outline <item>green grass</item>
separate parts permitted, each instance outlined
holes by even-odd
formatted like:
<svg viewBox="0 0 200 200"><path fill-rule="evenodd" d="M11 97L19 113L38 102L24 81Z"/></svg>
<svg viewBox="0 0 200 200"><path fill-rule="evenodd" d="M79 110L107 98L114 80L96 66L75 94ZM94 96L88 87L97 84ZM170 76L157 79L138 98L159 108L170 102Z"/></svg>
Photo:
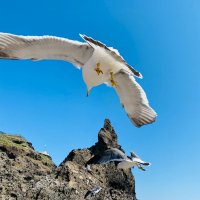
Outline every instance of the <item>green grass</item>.
<svg viewBox="0 0 200 200"><path fill-rule="evenodd" d="M5 135L6 137L15 139L20 140L26 142L26 141L23 137L19 136Z"/></svg>
<svg viewBox="0 0 200 200"><path fill-rule="evenodd" d="M39 155L41 156L43 160L48 160L46 156L42 154Z"/></svg>
<svg viewBox="0 0 200 200"><path fill-rule="evenodd" d="M0 142L7 146L9 144L7 140L6 141L6 137L2 134L0 136Z"/></svg>
<svg viewBox="0 0 200 200"><path fill-rule="evenodd" d="M48 156L42 155L42 154L38 152L33 152L41 156L42 160L42 162L46 162L50 164L54 164L54 162L47 157ZM34 158L28 157L31 159L35 161L36 162L41 162L41 161L33 159ZM48 168L51 166L44 166Z"/></svg>
<svg viewBox="0 0 200 200"><path fill-rule="evenodd" d="M6 146L15 146L19 148L25 150L23 151L29 152L30 150L33 151L28 145L25 145L27 141L23 138L18 136L9 135L1 134L0 132L0 144L2 144ZM50 164L54 164L54 162L46 156L41 153L34 151L34 153L40 155L42 159L42 162L46 162ZM15 141L14 143L15 139L17 141L22 141L22 144L17 144ZM34 160L33 158L29 157L29 158ZM24 146L21 145L23 144ZM25 146L27 147L24 147Z"/></svg>
<svg viewBox="0 0 200 200"><path fill-rule="evenodd" d="M20 144L12 143L16 146L19 147L24 150L27 151L27 149Z"/></svg>
<svg viewBox="0 0 200 200"><path fill-rule="evenodd" d="M34 160L32 157L28 156L30 159Z"/></svg>
<svg viewBox="0 0 200 200"><path fill-rule="evenodd" d="M6 147L8 144L8 142L0 138L0 142L2 142Z"/></svg>
<svg viewBox="0 0 200 200"><path fill-rule="evenodd" d="M16 144L14 141L13 143L13 139L20 141L22 141L26 142L26 140L20 137L16 136L12 136L8 135L0 134L0 142L2 143L6 146L10 145L11 146L16 146L22 149L27 151L28 150L21 145L22 144Z"/></svg>
<svg viewBox="0 0 200 200"><path fill-rule="evenodd" d="M42 160L48 162L53 163L53 161L43 154L41 153L35 152L41 156Z"/></svg>

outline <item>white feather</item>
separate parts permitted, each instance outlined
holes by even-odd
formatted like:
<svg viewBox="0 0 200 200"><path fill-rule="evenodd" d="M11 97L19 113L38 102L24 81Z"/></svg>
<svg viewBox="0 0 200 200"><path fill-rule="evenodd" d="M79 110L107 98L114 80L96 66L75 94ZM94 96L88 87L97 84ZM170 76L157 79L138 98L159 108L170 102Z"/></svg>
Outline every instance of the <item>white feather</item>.
<svg viewBox="0 0 200 200"><path fill-rule="evenodd" d="M121 102L122 107L124 107L127 114L131 121L135 126L140 127L143 125L147 124L152 123L155 121L157 115L155 111L149 106L147 98L145 93L141 86L135 81L135 78L123 70L119 70L121 71L114 75L114 79L116 82L118 86L114 87L120 99L120 104Z"/></svg>
<svg viewBox="0 0 200 200"><path fill-rule="evenodd" d="M87 61L93 53L94 49L90 47L87 43L80 42L52 36L19 36L11 34L4 33L0 33L0 58L9 59L30 59L34 61L37 60L47 59L51 59L62 60L70 62L76 66L76 67L81 68Z"/></svg>

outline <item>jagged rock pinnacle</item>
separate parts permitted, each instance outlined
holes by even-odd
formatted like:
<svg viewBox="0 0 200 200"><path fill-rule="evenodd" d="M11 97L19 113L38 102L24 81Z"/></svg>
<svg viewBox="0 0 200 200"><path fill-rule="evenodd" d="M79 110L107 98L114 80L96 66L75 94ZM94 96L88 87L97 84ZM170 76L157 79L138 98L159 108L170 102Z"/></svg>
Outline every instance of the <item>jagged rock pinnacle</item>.
<svg viewBox="0 0 200 200"><path fill-rule="evenodd" d="M121 146L117 144L118 142L117 134L115 133L114 129L111 125L111 123L109 119L105 119L104 128L101 128L101 129L98 134L98 142L94 145L96 146L92 146L91 149L92 154L96 155L104 151L105 150L113 148L117 148L123 151L124 152L121 148Z"/></svg>
<svg viewBox="0 0 200 200"><path fill-rule="evenodd" d="M104 129L110 132L112 132L114 130L112 126L111 127L111 123L109 119L105 119L104 125Z"/></svg>

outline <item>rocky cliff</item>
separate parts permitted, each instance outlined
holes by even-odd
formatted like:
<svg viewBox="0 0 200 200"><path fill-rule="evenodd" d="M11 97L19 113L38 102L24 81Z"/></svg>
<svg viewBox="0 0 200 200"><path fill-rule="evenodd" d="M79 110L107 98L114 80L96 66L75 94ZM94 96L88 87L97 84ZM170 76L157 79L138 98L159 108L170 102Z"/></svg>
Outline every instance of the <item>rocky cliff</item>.
<svg viewBox="0 0 200 200"><path fill-rule="evenodd" d="M107 149L113 148L117 148L123 151L120 145L117 144L117 136L108 119L106 119L104 126L100 131L98 135L98 142L93 146L87 149L72 150L62 163L57 168L49 156L36 152L32 146L32 144L19 136L8 135L0 133L0 200L27 200L31 199L46 200L83 200L87 191L100 185L103 189L102 191L94 196L88 196L87 199L100 200L119 200L136 200L135 193L135 181L130 169L126 170L120 169L115 170L115 165L113 162L105 165L90 165L92 171L86 170L85 166L92 157Z"/></svg>

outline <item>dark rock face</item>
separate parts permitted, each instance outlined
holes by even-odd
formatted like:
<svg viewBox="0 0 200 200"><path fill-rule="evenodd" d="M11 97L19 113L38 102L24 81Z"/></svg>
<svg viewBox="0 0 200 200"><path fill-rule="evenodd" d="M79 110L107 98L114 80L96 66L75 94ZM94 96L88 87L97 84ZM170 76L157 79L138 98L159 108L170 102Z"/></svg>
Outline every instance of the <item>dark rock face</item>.
<svg viewBox="0 0 200 200"><path fill-rule="evenodd" d="M51 172L56 169L56 165L52 161L50 157L46 156L34 151L32 144L28 142L23 138L19 136L0 134L0 199L15 199L22 194L24 194L32 187L35 182L39 181L42 177L52 173Z"/></svg>
<svg viewBox="0 0 200 200"><path fill-rule="evenodd" d="M5 135L0 135L0 200L15 200L13 199L22 200L34 199L43 200L83 200L87 191L95 187L100 186L104 189L101 192L92 197L88 195L87 199L100 200L136 200L135 193L135 181L130 169L125 170L121 169L115 170L115 166L114 162L103 165L90 165L92 171L85 170L85 165L92 157L97 155L106 149L115 148L122 150L120 145L117 144L117 136L108 119L106 119L104 126L100 131L98 135L98 142L93 146L88 149L84 149L72 150L62 163L56 168L55 164L52 162L50 157L46 157L34 151L32 145L24 139L16 138L12 140L13 141L8 143ZM18 145L11 145L12 142Z"/></svg>
<svg viewBox="0 0 200 200"><path fill-rule="evenodd" d="M120 150L124 152L120 145L117 144L117 134L115 132L113 127L112 127L109 119L105 119L105 121L104 128L101 128L100 132L98 134L98 142L93 146L89 148L91 152L91 154L97 155L102 152L108 149L114 148L118 148Z"/></svg>

